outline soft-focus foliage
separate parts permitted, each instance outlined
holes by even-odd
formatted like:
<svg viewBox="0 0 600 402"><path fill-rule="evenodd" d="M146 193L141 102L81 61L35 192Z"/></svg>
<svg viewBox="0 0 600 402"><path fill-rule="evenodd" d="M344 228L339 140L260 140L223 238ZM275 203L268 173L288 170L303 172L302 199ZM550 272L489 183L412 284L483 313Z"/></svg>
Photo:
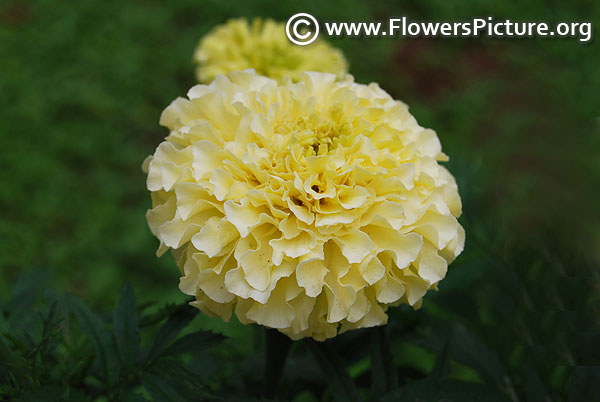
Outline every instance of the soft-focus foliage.
<svg viewBox="0 0 600 402"><path fill-rule="evenodd" d="M435 291L425 296L421 310L390 308L388 326L347 332L321 344L329 349L318 362L337 361L320 369L304 340L292 347L277 396L287 401L328 401L335 395L354 397L353 385L364 398L447 400L600 401L599 277L600 132L598 95L600 88L598 37L586 45L571 39L472 40L382 39L355 38L330 41L344 51L358 83L378 82L393 97L407 102L421 126L434 127L451 160L445 165L457 180L463 204L461 222L468 235L465 249ZM377 21L406 14L416 20L454 21L484 15L528 21L589 20L600 25L600 2L591 0L573 2L440 0L412 2L345 0L341 2L306 0L300 4L267 0L228 2L214 0L138 1L103 1L7 0L0 2L0 241L0 333L8 346L32 368L34 344L44 338L41 327L50 302L38 297L48 290L75 292L110 327L109 313L115 306L124 280L134 283L140 311L151 300L160 305L169 301L188 302L177 288L179 276L169 255L158 260L152 253L157 241L148 230L144 214L150 206L140 163L166 135L156 119L168 104L196 83L191 55L201 37L230 18L262 16L281 21L302 10L322 20ZM182 354L167 369L186 367L216 395L244 400L262 394L264 343L259 327L197 314L186 331L206 330L223 334L227 339L208 350ZM56 393L79 381L81 400L103 400L99 394L105 386L93 344L72 316L73 329L50 325L78 347L54 349L76 353L72 359L63 357L45 362L47 378L35 382L20 370L18 378L29 384L21 400L57 401ZM183 389L179 374L146 381L154 389ZM141 352L151 347L157 327L141 328ZM387 337L373 335L379 328L388 333ZM2 377L0 391L9 383Z"/></svg>
<svg viewBox="0 0 600 402"><path fill-rule="evenodd" d="M285 34L285 24L276 22L270 19L265 20L257 18L250 22L244 18L231 20L215 28L202 39L194 53L194 60L198 65L196 69L196 76L199 82L209 83L219 74L225 74L250 68L254 69L257 73L274 79L281 80L287 77L297 80L303 71L315 71L332 73L342 76L347 72L348 68L346 60L340 50L334 48L323 40L317 40L308 46L298 46L290 43Z"/></svg>
<svg viewBox="0 0 600 402"><path fill-rule="evenodd" d="M18 293L3 306L3 314L0 318L0 399L10 401L86 401L90 400L143 401L149 396L156 401L218 400L217 396L211 394L199 375L182 363L179 356L193 352L196 357L206 349L219 344L224 338L220 335L201 330L192 332L186 328L197 315L194 309L186 305L168 305L153 313L146 313L146 308L137 306L131 285L125 284L111 320L107 320L93 312L83 301L75 297L47 293L39 310L33 311L28 308L28 302ZM37 296L33 288L40 283L33 277L23 277L21 283L25 292L32 297ZM185 328L187 333L179 336Z"/></svg>
<svg viewBox="0 0 600 402"><path fill-rule="evenodd" d="M243 323L256 323L277 329L295 339L310 336L320 341L335 336L340 323L342 331L385 324L387 306L405 303L418 308L426 291L446 276L447 266L463 250L465 233L455 218L461 214L461 203L453 176L436 162L448 160L434 131L420 127L403 102L395 101L375 84L368 85L355 84L351 76L337 82L333 74L310 72L300 76L298 82L278 83L248 70L217 77L212 84L194 86L188 93L188 99L178 98L162 113L161 122L171 133L147 161L148 189L152 191L153 209L146 214L151 230L160 240L159 255L171 247L183 274L179 288L185 293L197 296L194 304L204 312L229 320L233 309Z"/></svg>

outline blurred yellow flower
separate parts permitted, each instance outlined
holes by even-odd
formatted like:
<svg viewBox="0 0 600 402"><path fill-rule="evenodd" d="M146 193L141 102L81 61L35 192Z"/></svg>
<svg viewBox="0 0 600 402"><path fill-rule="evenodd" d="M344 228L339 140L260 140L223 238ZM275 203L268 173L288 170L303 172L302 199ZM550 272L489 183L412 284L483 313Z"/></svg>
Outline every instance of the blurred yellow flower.
<svg viewBox="0 0 600 402"><path fill-rule="evenodd" d="M250 23L244 18L230 20L223 25L218 26L201 40L194 54L194 60L197 64L196 75L199 82L208 83L212 81L216 75L252 68L259 74L278 80L290 76L294 81L298 79L302 71L316 71L333 73L341 76L348 71L347 63L341 51L332 47L324 41L320 40L306 46L300 46L290 43L286 37L284 24L278 23L270 19L264 20L257 18Z"/></svg>
<svg viewBox="0 0 600 402"><path fill-rule="evenodd" d="M180 290L197 297L193 304L207 314L228 320L234 310L241 323L256 323L276 329L294 339L308 337L323 340L350 329L382 325L387 322L386 308L405 303L418 309L426 292L446 276L447 266L463 249L464 232L456 218L461 214L461 203L453 176L437 162L447 160L434 131L420 127L404 103L394 100L376 84L358 85L350 75L338 81L335 75L315 72L300 74L296 83L289 80L279 83L248 70L218 76L210 85L197 85L165 109L159 122L171 132L145 164L148 188L152 193L153 207L147 214L149 226L160 241L159 255L172 248L182 274Z"/></svg>

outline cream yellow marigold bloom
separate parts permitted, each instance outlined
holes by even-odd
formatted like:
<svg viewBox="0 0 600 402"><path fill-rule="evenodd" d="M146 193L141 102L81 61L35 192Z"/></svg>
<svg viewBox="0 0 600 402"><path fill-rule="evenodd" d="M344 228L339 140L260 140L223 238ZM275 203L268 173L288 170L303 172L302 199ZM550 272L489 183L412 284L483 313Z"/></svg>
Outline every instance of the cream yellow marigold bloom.
<svg viewBox="0 0 600 402"><path fill-rule="evenodd" d="M226 24L218 26L201 40L194 54L194 61L198 64L196 75L199 82L209 83L219 74L227 74L231 72L252 68L259 74L279 80L290 76L294 81L299 78L302 71L316 71L327 72L343 76L348 70L347 63L341 51L332 47L324 41L318 40L308 46L298 46L289 42L285 34L285 25L271 20L254 19L250 24L245 18L228 20Z"/></svg>
<svg viewBox="0 0 600 402"><path fill-rule="evenodd" d="M274 328L295 339L309 336L321 341L345 330L386 324L388 306L406 303L417 308L426 292L444 278L448 264L463 250L464 232L456 218L461 214L461 203L453 176L437 162L446 160L435 132L420 127L404 103L394 100L375 84L365 85L354 83L351 75L337 82L335 74L303 73L296 82L279 83L248 70L217 77L210 85L197 85L165 109L159 122L171 132L146 163L148 189L152 192L153 208L146 214L151 229L160 241L159 255L172 248L182 273L180 290L197 298L192 304L204 312L228 320L234 310L241 323L255 323Z"/></svg>

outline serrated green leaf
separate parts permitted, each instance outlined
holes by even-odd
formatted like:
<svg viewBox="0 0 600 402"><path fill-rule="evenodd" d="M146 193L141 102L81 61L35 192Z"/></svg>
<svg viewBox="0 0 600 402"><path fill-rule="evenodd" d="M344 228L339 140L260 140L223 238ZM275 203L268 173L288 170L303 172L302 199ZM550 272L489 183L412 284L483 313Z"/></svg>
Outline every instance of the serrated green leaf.
<svg viewBox="0 0 600 402"><path fill-rule="evenodd" d="M186 365L182 365L181 362L175 359L160 359L153 365L151 373L159 376L162 378L171 378L171 385L176 387L182 395L186 391L191 391L199 400L206 400L210 398L206 388L202 381L204 378L189 369Z"/></svg>
<svg viewBox="0 0 600 402"><path fill-rule="evenodd" d="M181 304L169 303L162 307L157 311L153 313L145 315L141 317L139 324L141 328L153 325L161 321L169 316L184 306L188 305L188 302L180 303Z"/></svg>
<svg viewBox="0 0 600 402"><path fill-rule="evenodd" d="M83 330L90 339L95 349L97 358L99 359L106 382L109 389L116 383L116 379L118 372L119 361L115 342L111 332L105 323L92 311L88 307L81 299L69 295L65 299L70 309L77 318L81 325Z"/></svg>
<svg viewBox="0 0 600 402"><path fill-rule="evenodd" d="M123 369L128 372L135 363L139 349L140 335L138 316L136 308L135 294L130 283L128 281L124 286L122 290L118 305L114 313L114 335Z"/></svg>
<svg viewBox="0 0 600 402"><path fill-rule="evenodd" d="M177 336L197 315L197 310L188 305L184 305L170 315L167 321L159 330L155 337L147 358L147 362L150 362L158 357L173 341Z"/></svg>
<svg viewBox="0 0 600 402"><path fill-rule="evenodd" d="M148 373L141 376L141 381L144 386L152 398L154 402L187 402L185 398L178 392L176 387L172 387L168 382L153 374Z"/></svg>
<svg viewBox="0 0 600 402"><path fill-rule="evenodd" d="M337 355L326 344L308 340L307 343L312 353L324 374L331 389L334 400L341 402L364 402L356 386L351 379L343 364Z"/></svg>

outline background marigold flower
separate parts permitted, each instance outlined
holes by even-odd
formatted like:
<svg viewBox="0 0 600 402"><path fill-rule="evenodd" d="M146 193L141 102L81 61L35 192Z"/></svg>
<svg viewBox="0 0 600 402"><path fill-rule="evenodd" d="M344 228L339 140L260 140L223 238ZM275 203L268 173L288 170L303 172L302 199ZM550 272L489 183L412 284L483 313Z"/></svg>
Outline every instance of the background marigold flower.
<svg viewBox="0 0 600 402"><path fill-rule="evenodd" d="M360 85L350 75L339 81L334 74L300 73L298 83L289 80L279 83L248 70L217 77L210 85L197 85L165 109L159 122L171 132L146 163L148 189L152 192L153 207L147 214L149 226L160 241L159 255L172 248L182 273L180 290L197 298L192 304L208 314L228 320L233 310L242 323L256 323L279 330L294 339L310 336L320 341L334 336L340 331L386 324L388 307L405 303L418 309L425 293L445 277L447 266L463 249L464 232L456 218L461 214L461 203L454 178L438 161L446 161L435 131L420 127L404 103L394 100L376 84Z"/></svg>
<svg viewBox="0 0 600 402"><path fill-rule="evenodd" d="M224 24L216 27L201 40L194 53L194 60L198 65L196 69L196 75L199 82L208 83L212 81L216 75L252 68L259 74L278 80L287 77L297 80L302 71L317 71L333 73L341 76L348 72L348 65L341 51L331 46L323 40L318 40L308 46L300 46L292 44L285 35L285 25L269 19L256 18L250 23L244 18L230 20Z"/></svg>

